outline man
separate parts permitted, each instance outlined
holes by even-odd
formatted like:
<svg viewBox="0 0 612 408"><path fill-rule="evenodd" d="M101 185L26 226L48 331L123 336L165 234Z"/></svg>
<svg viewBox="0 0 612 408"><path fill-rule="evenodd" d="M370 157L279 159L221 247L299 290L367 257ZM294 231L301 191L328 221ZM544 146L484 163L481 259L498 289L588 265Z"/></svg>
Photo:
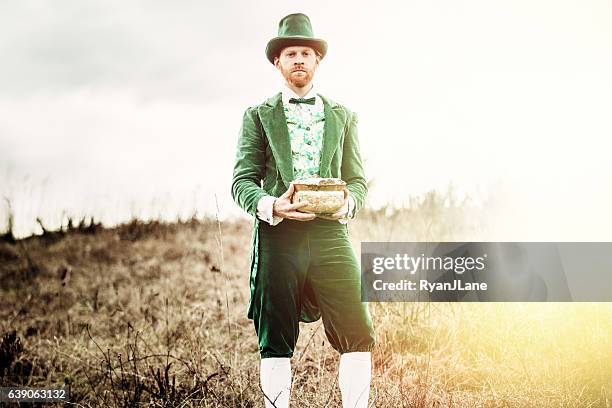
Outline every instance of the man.
<svg viewBox="0 0 612 408"><path fill-rule="evenodd" d="M237 204L255 218L251 258L249 318L253 320L258 339L261 360L260 381L266 407L288 407L291 384L291 359L299 333L299 322L313 322L322 317L326 335L332 346L340 353L339 382L344 407L367 407L371 377L371 351L376 341L367 304L361 302L360 270L348 237L347 222L362 208L367 191L357 136L357 117L350 110L315 92L312 81L316 69L327 51L327 42L314 37L310 21L306 15L298 13L286 16L279 23L278 36L269 41L266 48L266 57L284 76L285 84L279 92L261 104L247 109L244 115L239 137L232 184L232 197ZM349 195L341 209L333 215L324 217L298 211L305 203L290 204L294 190L293 181L305 177L338 177L346 182Z"/></svg>

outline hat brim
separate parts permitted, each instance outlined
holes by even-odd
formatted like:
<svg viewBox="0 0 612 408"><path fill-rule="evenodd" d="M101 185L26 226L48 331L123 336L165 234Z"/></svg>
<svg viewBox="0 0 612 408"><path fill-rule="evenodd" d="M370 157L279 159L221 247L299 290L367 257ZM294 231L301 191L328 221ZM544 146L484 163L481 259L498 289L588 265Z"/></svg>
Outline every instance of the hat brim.
<svg viewBox="0 0 612 408"><path fill-rule="evenodd" d="M280 54L280 51L284 48L291 46L301 45L310 47L316 50L320 53L322 58L327 54L327 44L325 40L308 37L294 36L292 37L275 37L268 42L266 49L266 55L270 63L274 64L274 57Z"/></svg>

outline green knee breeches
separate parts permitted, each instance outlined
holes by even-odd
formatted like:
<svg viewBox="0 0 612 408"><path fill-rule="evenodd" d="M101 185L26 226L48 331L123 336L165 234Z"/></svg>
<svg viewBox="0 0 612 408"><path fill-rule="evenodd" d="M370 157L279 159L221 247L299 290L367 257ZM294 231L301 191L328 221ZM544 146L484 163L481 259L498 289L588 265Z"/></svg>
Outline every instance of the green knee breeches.
<svg viewBox="0 0 612 408"><path fill-rule="evenodd" d="M348 237L348 227L336 221L317 219L305 222L286 219L274 227L262 222L259 227L259 245L258 270L253 298L253 320L258 338L261 358L274 357L291 357L298 339L300 316L306 295L314 301L320 312L328 339L334 349L341 353L359 351L371 351L375 343L375 335L367 303L361 302L360 269Z"/></svg>

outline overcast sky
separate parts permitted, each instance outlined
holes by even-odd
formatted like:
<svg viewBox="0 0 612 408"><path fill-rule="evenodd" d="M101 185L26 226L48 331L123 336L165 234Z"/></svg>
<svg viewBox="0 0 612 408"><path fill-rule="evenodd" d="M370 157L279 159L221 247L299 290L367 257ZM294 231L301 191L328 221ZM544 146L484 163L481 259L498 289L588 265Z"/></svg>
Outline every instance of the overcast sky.
<svg viewBox="0 0 612 408"><path fill-rule="evenodd" d="M288 13L303 12L310 16L316 36L328 40L329 50L313 80L319 91L359 113L359 134L367 177L375 180L367 204L397 203L430 190L445 190L451 182L460 193L482 198L499 189L506 191L510 214L522 222L540 220L540 236L553 242L561 231L574 233L569 239L603 239L612 226L608 208L612 208L612 163L610 156L612 129L612 4L607 1L438 1L420 2L292 1L242 2L80 1L0 1L0 193L12 200L19 235L35 231L33 221L39 215L51 226L60 225L62 213L95 215L109 224L134 216L188 216L196 207L201 214L216 211L215 195L222 217L244 215L230 197L231 171L243 111L279 91L283 79L263 55L267 41L276 35L279 20Z"/></svg>

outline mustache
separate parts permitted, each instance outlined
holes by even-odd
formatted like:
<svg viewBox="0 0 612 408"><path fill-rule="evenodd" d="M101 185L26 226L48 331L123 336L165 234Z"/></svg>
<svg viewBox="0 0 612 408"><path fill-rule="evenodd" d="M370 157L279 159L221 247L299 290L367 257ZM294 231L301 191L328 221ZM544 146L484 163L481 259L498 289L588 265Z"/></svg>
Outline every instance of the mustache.
<svg viewBox="0 0 612 408"><path fill-rule="evenodd" d="M292 69L291 72L302 71L307 71L306 68L302 67L296 67Z"/></svg>

